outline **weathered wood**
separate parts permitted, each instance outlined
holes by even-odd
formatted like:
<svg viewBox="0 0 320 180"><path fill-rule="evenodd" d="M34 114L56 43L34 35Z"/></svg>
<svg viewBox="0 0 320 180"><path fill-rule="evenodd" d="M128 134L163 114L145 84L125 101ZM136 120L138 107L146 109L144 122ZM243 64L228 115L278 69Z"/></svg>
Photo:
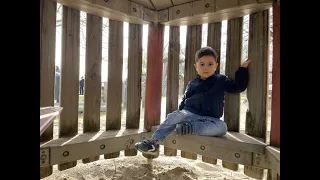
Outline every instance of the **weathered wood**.
<svg viewBox="0 0 320 180"><path fill-rule="evenodd" d="M108 58L108 84L107 101L106 130L119 130L121 127L121 115L122 93L122 77L123 55L123 22L111 20L109 20L109 35ZM119 157L120 152L115 152L103 155L106 160L107 159Z"/></svg>
<svg viewBox="0 0 320 180"><path fill-rule="evenodd" d="M241 16L240 18L229 20L228 19L227 36L226 62L226 74L229 78L234 79L235 77L234 75L237 70L241 64L241 60L242 38L242 29L243 19ZM225 100L224 120L227 125L229 131L239 132L240 128L240 94L226 93ZM240 165L231 163L226 161L222 161L223 167L231 170L238 171Z"/></svg>
<svg viewBox="0 0 320 180"><path fill-rule="evenodd" d="M163 59L163 52L164 30L164 26L160 24L156 26L153 24L149 24L148 35L148 43L147 66L146 90L145 101L144 127L147 131L151 131L152 126L160 124L161 104L162 69ZM159 156L154 156L146 154L143 154L144 157L149 158L155 158Z"/></svg>
<svg viewBox="0 0 320 180"><path fill-rule="evenodd" d="M128 68L127 101L126 125L126 129L139 129L140 117L141 95L141 85L142 63L142 31L143 33L142 25L134 24L129 24L129 37L128 64ZM133 149L131 150L125 150L125 156L133 156L137 155L137 149Z"/></svg>
<svg viewBox="0 0 320 180"><path fill-rule="evenodd" d="M220 22L226 20L242 17L245 15L254 13L262 11L267 9L271 7L273 2L272 0L265 0L258 2L254 0L199 0L197 1L189 2L178 5L164 9L159 12L159 22L169 26L194 25L198 25L208 23Z"/></svg>
<svg viewBox="0 0 320 180"><path fill-rule="evenodd" d="M54 0L59 3L65 5L69 7L75 8L90 14L98 16L107 18L111 20L119 21L123 22L125 21L130 23L139 24L145 24L150 22L150 19L155 20L155 11L150 9L146 6L142 6L131 1L127 0L107 0L109 1L103 0Z"/></svg>
<svg viewBox="0 0 320 180"><path fill-rule="evenodd" d="M253 136L262 138L266 139L267 110L268 86L268 70L269 28L269 14L267 10L261 12L250 15L249 36L249 40L248 57L254 61L249 66L249 81L247 91L247 95L249 107L246 113L246 134ZM263 178L263 169L259 169L252 167L244 167L244 173L249 176L254 178L259 179Z"/></svg>
<svg viewBox="0 0 320 180"><path fill-rule="evenodd" d="M208 24L208 31L207 46L211 47L215 50L218 55L217 62L219 64L219 68L214 72L217 74L221 73L220 72L220 61L221 43L221 28L222 22L215 22L217 23L212 23Z"/></svg>
<svg viewBox="0 0 320 180"><path fill-rule="evenodd" d="M188 82L196 77L197 73L194 67L195 61L195 52L201 48L202 29L202 25L196 25L194 26L188 26L187 29L186 52L185 61L184 86L184 90L185 89ZM181 157L197 160L197 154L190 153L183 151L181 151Z"/></svg>
<svg viewBox="0 0 320 180"><path fill-rule="evenodd" d="M40 22L40 107L54 106L54 94L55 60L55 52L56 22L56 9L57 3L50 0L40 0L40 17L41 15ZM51 124L43 133L40 137L40 141L44 142L53 139L53 125ZM48 176L52 174L52 165L47 167L40 167L40 179Z"/></svg>
<svg viewBox="0 0 320 180"><path fill-rule="evenodd" d="M60 106L65 107L60 117L59 122L59 138L67 136L75 136L78 132L78 112L79 90L79 72L80 50L80 11L75 9L69 8L63 5L62 34L62 46L61 69L61 95ZM77 163L77 161L72 162L57 165L60 171L74 167Z"/></svg>
<svg viewBox="0 0 320 180"><path fill-rule="evenodd" d="M84 102L83 132L96 132L100 130L100 113L101 91L101 74L102 52L102 18L91 14L87 14L86 47L85 83ZM95 161L99 159L99 156L87 158L82 160L83 163L87 163Z"/></svg>
<svg viewBox="0 0 320 180"><path fill-rule="evenodd" d="M44 145L40 146L40 154L43 150L50 149L50 160L49 165L53 165L61 163L69 162L90 157L98 157L102 154L107 154L124 150L134 149L134 143L142 140L142 137L151 137L151 132L148 133L140 130L126 129L119 130L114 130L94 132L88 132L83 134L79 134L74 137L65 137L53 140Z"/></svg>
<svg viewBox="0 0 320 180"><path fill-rule="evenodd" d="M272 101L271 120L270 141L270 145L281 148L280 147L280 8L276 2L273 6L273 58L272 79Z"/></svg>
<svg viewBox="0 0 320 180"><path fill-rule="evenodd" d="M168 114L178 109L178 103L179 81L179 65L180 43L180 27L178 26L170 26L169 43L168 63L168 67L167 72L168 72L167 79L167 91L166 97L167 95L166 104L166 114ZM167 156L175 156L177 155L177 151L176 149L172 149L165 146L164 147L164 154Z"/></svg>

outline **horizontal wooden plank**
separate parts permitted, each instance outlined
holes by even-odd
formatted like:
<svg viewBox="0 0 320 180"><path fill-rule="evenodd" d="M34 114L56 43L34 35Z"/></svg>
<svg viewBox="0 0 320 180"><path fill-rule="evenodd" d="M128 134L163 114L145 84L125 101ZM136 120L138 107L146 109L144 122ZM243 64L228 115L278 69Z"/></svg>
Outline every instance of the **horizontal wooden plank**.
<svg viewBox="0 0 320 180"><path fill-rule="evenodd" d="M280 175L280 148L272 147L273 146L268 146L266 149L266 155L268 159L269 163L269 167L272 167L270 168L276 172L276 173Z"/></svg>
<svg viewBox="0 0 320 180"><path fill-rule="evenodd" d="M89 132L69 138L60 138L41 145L40 148L40 153L44 149L50 148L50 156L49 165L52 165L64 163L77 160L99 155L104 154L125 150L134 149L134 144L139 141L147 137L151 137L151 133L144 132L143 130L128 130L122 129L120 130L107 131L93 132L94 133ZM40 164L41 167L41 161Z"/></svg>
<svg viewBox="0 0 320 180"><path fill-rule="evenodd" d="M107 18L118 21L122 21L131 23L140 24L148 24L150 21L150 19L154 19L154 13L151 13L151 11L154 12L154 11L143 6L126 0L120 0L122 1L114 0L108 0L107 2L104 0L94 0L96 1L90 0L53 0L63 5L77 9L93 15L99 16ZM147 16L143 16L146 10Z"/></svg>
<svg viewBox="0 0 320 180"><path fill-rule="evenodd" d="M177 138L184 137L182 138L186 137L191 141L193 141L206 144L211 145L215 147L219 147L245 151L264 154L265 153L265 149L267 146L261 139L249 136L245 134L234 132L227 132L227 134L223 137L216 137L198 136L194 135L180 136L175 136L175 132L174 132L170 134L172 135L170 136ZM157 126L153 126L152 131L153 133L157 128Z"/></svg>

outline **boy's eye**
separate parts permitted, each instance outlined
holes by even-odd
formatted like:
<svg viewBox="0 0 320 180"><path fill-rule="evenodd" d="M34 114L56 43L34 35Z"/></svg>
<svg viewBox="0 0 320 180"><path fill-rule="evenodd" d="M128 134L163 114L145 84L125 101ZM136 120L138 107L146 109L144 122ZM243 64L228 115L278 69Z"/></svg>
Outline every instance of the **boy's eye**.
<svg viewBox="0 0 320 180"><path fill-rule="evenodd" d="M204 66L204 64L199 64L202 66Z"/></svg>
<svg viewBox="0 0 320 180"><path fill-rule="evenodd" d="M210 63L209 62L209 66L212 66L214 64Z"/></svg>

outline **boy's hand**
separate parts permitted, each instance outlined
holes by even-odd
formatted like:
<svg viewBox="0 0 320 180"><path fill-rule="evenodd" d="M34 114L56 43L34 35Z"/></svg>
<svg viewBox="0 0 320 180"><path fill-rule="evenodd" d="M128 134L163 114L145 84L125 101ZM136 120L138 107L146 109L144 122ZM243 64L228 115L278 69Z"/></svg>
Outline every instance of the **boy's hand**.
<svg viewBox="0 0 320 180"><path fill-rule="evenodd" d="M252 60L250 59L248 59L244 62L243 63L241 66L242 67L247 68L249 64L250 64Z"/></svg>

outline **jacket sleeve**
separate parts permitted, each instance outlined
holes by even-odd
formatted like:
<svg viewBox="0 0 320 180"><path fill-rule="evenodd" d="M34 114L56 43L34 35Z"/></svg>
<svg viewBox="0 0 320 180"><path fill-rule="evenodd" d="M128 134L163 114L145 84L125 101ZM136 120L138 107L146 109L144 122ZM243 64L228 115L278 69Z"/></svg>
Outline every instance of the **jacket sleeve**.
<svg viewBox="0 0 320 180"><path fill-rule="evenodd" d="M239 93L243 92L247 88L248 82L248 69L244 67L239 67L237 71L235 73L235 80L232 79L227 77L225 80L224 85L224 89L226 92L233 93Z"/></svg>
<svg viewBox="0 0 320 180"><path fill-rule="evenodd" d="M177 109L182 110L184 108L185 104L184 102L187 97L187 96L190 92L190 82L192 81L189 81L186 87L186 89L181 102L180 101L179 108Z"/></svg>

